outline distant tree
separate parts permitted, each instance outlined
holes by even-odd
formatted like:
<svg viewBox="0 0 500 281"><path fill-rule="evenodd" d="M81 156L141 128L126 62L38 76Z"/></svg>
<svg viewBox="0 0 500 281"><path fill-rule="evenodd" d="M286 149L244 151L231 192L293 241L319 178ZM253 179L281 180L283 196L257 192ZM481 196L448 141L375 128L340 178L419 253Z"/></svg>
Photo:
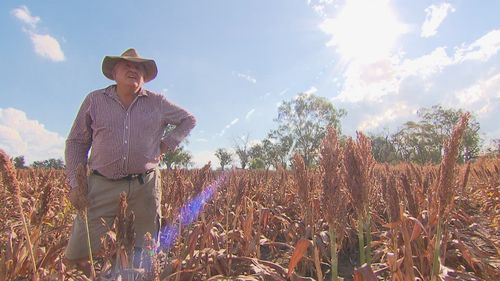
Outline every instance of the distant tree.
<svg viewBox="0 0 500 281"><path fill-rule="evenodd" d="M422 108L417 113L420 118L418 122L412 121L406 122L402 128L392 136L392 143L396 149L400 157L405 161L413 161L422 164L428 162L438 163L441 159L443 146L445 140L450 137L453 128L458 121L463 113L462 109L456 110L450 109L446 109L438 105L428 108ZM460 162L467 161L478 156L480 151L480 139L479 132L480 126L473 115L466 129L462 141L459 157Z"/></svg>
<svg viewBox="0 0 500 281"><path fill-rule="evenodd" d="M392 136L392 143L396 149L399 156L403 161L412 161L421 164L429 162L438 163L441 158L441 154L442 142L441 138L434 135L433 128L429 124L425 124L409 121L404 124L403 128L402 128Z"/></svg>
<svg viewBox="0 0 500 281"><path fill-rule="evenodd" d="M267 139L260 143L255 144L249 149L250 165L250 169L268 169L272 164L269 158L270 157L269 153L266 149L264 144Z"/></svg>
<svg viewBox="0 0 500 281"><path fill-rule="evenodd" d="M13 164L16 169L23 169L28 168L25 165L25 159L23 155L19 156L18 156L12 159Z"/></svg>
<svg viewBox="0 0 500 281"><path fill-rule="evenodd" d="M424 108L419 111L418 114L422 119L422 123L432 125L436 134L441 140L441 144L450 136L454 127L457 123L464 112L462 109L455 110L451 109L446 109L439 105L435 105L430 108ZM481 146L480 145L481 141L479 133L480 125L473 114L463 136L461 147L461 152L459 156L459 161L468 161L479 156Z"/></svg>
<svg viewBox="0 0 500 281"><path fill-rule="evenodd" d="M332 104L328 99L313 94L303 93L291 101L285 101L278 107L278 116L275 120L279 125L277 129L272 131L269 135L278 143L282 144L279 150L281 157L286 149L286 155L290 155L290 149L294 147L295 151L302 156L307 166L310 166L317 161L320 144L326 133L326 128L330 126L335 128L340 136L341 131L340 118L346 115L345 109L335 109Z"/></svg>
<svg viewBox="0 0 500 281"><path fill-rule="evenodd" d="M496 155L500 155L500 139L495 139L491 142L493 142L493 151L495 154Z"/></svg>
<svg viewBox="0 0 500 281"><path fill-rule="evenodd" d="M484 154L488 156L500 156L500 139L493 139L493 141L492 139L487 147L485 147L485 149Z"/></svg>
<svg viewBox="0 0 500 281"><path fill-rule="evenodd" d="M164 153L160 164L165 166L168 170L175 168L187 168L193 164L192 161L192 156L190 152L185 150L183 146L179 146L179 147L172 151L168 151Z"/></svg>
<svg viewBox="0 0 500 281"><path fill-rule="evenodd" d="M38 168L57 169L64 169L65 166L63 160L61 159L57 159L51 158L51 159L40 161L34 161L31 166L33 168Z"/></svg>
<svg viewBox="0 0 500 281"><path fill-rule="evenodd" d="M370 137L372 148L372 153L374 158L377 162L384 163L396 163L400 161L395 147L391 141L391 137L388 135L384 135L380 134L378 135L371 135Z"/></svg>
<svg viewBox="0 0 500 281"><path fill-rule="evenodd" d="M266 165L264 161L262 159L258 158L255 158L250 160L249 167L251 169L266 169Z"/></svg>
<svg viewBox="0 0 500 281"><path fill-rule="evenodd" d="M224 148L218 148L215 153L215 155L218 159L222 170L224 170L225 166L231 163L232 159L232 153L231 153L227 150Z"/></svg>
<svg viewBox="0 0 500 281"><path fill-rule="evenodd" d="M263 149L266 156L265 161L267 167L272 166L276 168L279 166L283 167L285 169L287 168L294 149L295 149L296 142L291 135L279 135L274 131L268 134L268 138L264 139L262 142Z"/></svg>
<svg viewBox="0 0 500 281"><path fill-rule="evenodd" d="M235 139L233 140L234 144L233 149L234 147L236 155L239 159L240 163L242 169L245 169L247 165L250 160L250 148L248 143L249 139L249 134L246 135L239 139Z"/></svg>

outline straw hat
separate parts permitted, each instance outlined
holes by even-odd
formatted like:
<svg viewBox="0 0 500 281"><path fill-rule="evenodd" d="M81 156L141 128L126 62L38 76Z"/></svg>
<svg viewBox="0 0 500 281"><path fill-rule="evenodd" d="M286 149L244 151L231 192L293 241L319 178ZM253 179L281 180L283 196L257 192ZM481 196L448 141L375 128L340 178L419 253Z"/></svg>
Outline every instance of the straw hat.
<svg viewBox="0 0 500 281"><path fill-rule="evenodd" d="M116 63L123 59L129 61L142 64L145 70L144 78L144 82L148 82L152 80L156 77L158 70L155 61L152 59L143 58L139 56L135 49L131 48L124 52L121 56L105 56L102 65L102 70L104 75L109 79L114 80L113 74L112 73Z"/></svg>

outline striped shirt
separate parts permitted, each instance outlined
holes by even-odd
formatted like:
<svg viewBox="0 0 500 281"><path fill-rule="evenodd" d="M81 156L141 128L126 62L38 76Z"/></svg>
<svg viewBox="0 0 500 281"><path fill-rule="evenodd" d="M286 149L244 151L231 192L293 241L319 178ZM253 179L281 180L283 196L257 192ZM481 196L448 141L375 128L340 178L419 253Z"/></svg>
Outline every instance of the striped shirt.
<svg viewBox="0 0 500 281"><path fill-rule="evenodd" d="M161 95L142 89L130 106L126 110L122 105L116 92L116 86L112 85L104 89L97 90L87 95L80 108L66 142L65 156L66 166L66 174L71 187L77 187L76 170L79 163L88 164L91 170L96 170L107 178L114 179L121 178L129 174L142 173L157 166L160 160L160 155L168 149L174 149L189 133L195 125L196 120L189 112L173 104ZM169 124L176 127L167 133L164 132ZM90 149L90 157L87 156Z"/></svg>

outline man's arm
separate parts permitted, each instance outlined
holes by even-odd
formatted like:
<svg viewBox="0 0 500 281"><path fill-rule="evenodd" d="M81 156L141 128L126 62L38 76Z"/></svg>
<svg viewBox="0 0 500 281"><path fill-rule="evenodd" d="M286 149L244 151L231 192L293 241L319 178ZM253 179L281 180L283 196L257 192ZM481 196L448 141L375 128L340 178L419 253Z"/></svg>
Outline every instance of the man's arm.
<svg viewBox="0 0 500 281"><path fill-rule="evenodd" d="M166 123L170 124L175 125L175 128L164 136L161 141L160 149L162 154L169 150L174 150L179 144L190 132L194 128L196 124L196 120L194 116L182 108L171 103L162 96L162 105L163 117Z"/></svg>
<svg viewBox="0 0 500 281"><path fill-rule="evenodd" d="M65 152L66 174L68 182L72 189L78 186L76 175L77 168L80 163L85 167L87 163L88 153L91 146L92 140L91 115L90 116L91 100L91 95L88 95L83 102L78 113L66 142Z"/></svg>

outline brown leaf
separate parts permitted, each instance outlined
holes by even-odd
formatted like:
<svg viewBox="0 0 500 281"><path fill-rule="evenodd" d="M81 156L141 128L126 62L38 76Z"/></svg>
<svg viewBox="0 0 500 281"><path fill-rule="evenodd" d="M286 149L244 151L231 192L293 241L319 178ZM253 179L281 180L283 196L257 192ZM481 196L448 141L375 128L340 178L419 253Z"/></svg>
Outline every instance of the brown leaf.
<svg viewBox="0 0 500 281"><path fill-rule="evenodd" d="M415 224L414 224L411 236L410 241L413 241L418 238L421 234L423 232L427 234L424 227L421 222L417 219L412 217L407 217L411 220L415 222Z"/></svg>
<svg viewBox="0 0 500 281"><path fill-rule="evenodd" d="M270 215L270 210L267 208L262 208L261 210L261 214L260 221L262 226L265 227L267 226L269 221Z"/></svg>
<svg viewBox="0 0 500 281"><path fill-rule="evenodd" d="M253 205L251 201L250 200L247 209L247 215L245 220L243 224L243 227L244 237L246 241L250 241L252 238L252 228L254 220L253 209Z"/></svg>
<svg viewBox="0 0 500 281"><path fill-rule="evenodd" d="M299 261L301 260L304 254L312 243L313 242L307 239L302 239L297 242L295 249L290 260L288 268L288 277L290 277Z"/></svg>
<svg viewBox="0 0 500 281"><path fill-rule="evenodd" d="M193 256L194 251L197 244L198 238L201 233L202 229L201 230L201 225L197 225L197 226L193 228L193 229L189 235L187 241L187 248L186 255Z"/></svg>
<svg viewBox="0 0 500 281"><path fill-rule="evenodd" d="M354 281L376 281L378 280L371 267L367 264L363 264L360 268L355 269L354 276Z"/></svg>

